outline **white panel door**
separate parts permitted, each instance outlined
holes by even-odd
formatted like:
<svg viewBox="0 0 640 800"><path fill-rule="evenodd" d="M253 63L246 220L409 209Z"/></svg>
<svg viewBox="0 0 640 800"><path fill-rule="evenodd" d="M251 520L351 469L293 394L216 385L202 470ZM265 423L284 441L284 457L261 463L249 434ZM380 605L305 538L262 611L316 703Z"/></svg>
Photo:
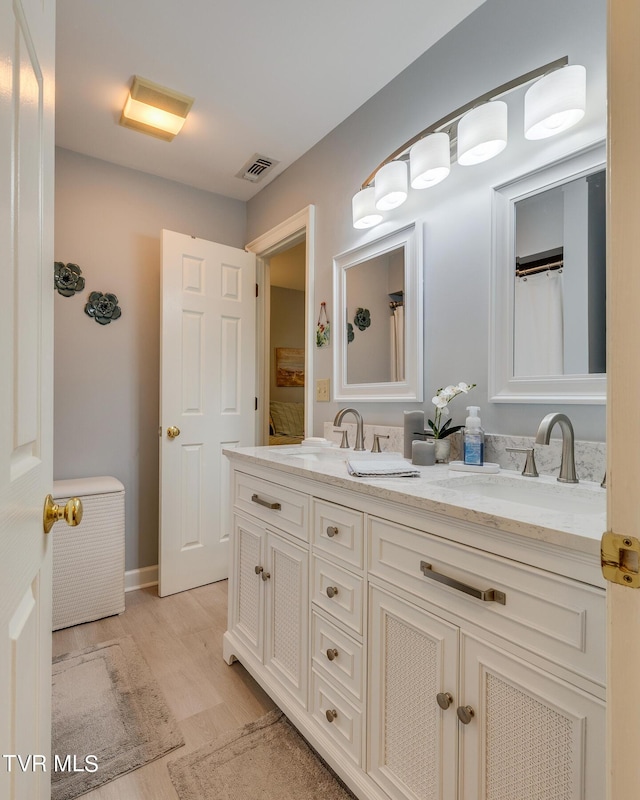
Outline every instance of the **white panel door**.
<svg viewBox="0 0 640 800"><path fill-rule="evenodd" d="M160 430L160 533L159 590L161 597L228 577L228 543L231 521L228 510L230 493L228 464L221 449L255 444L255 256L242 250L166 230L162 231L162 300Z"/></svg>
<svg viewBox="0 0 640 800"><path fill-rule="evenodd" d="M54 84L55 3L50 0L0 0L0 269L2 277L2 313L0 317L0 567L0 797L7 800L47 800L50 795L51 592L51 540L43 533L42 504L52 485L52 349ZM14 756L21 756L24 764L32 756L24 772Z"/></svg>

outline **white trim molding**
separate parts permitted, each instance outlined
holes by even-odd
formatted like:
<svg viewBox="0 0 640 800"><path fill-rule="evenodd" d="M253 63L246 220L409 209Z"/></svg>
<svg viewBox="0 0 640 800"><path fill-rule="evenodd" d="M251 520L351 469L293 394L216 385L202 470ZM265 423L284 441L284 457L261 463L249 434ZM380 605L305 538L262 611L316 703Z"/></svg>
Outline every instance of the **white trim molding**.
<svg viewBox="0 0 640 800"><path fill-rule="evenodd" d="M153 586L158 585L158 565L155 565L131 570L125 572L125 592L128 592Z"/></svg>

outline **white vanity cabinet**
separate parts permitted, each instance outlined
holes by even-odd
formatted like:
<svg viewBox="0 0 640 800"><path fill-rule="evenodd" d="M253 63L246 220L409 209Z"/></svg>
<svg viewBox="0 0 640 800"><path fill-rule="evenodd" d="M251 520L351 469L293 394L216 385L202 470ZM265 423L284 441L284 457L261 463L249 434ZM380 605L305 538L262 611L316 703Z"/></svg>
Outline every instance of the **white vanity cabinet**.
<svg viewBox="0 0 640 800"><path fill-rule="evenodd" d="M229 590L229 628L223 640L226 661L238 658L288 715L301 732L361 800L601 800L604 796L605 595L594 558L535 537L514 535L394 500L388 490L378 497L321 480L321 476L289 472L229 455L234 465L234 522Z"/></svg>
<svg viewBox="0 0 640 800"><path fill-rule="evenodd" d="M308 497L262 480L236 472L234 520L231 565L233 591L229 598L229 628L251 655L301 707L307 708L308 692L308 645L309 637L308 610L309 606L307 521L308 513ZM287 530L277 526L278 521Z"/></svg>

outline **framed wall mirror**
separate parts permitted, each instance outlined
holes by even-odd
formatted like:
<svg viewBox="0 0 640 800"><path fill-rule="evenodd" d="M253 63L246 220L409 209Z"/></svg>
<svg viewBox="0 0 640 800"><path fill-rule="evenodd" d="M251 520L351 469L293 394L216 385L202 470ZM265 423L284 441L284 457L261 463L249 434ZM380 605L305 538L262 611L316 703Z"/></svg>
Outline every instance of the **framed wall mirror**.
<svg viewBox="0 0 640 800"><path fill-rule="evenodd" d="M422 238L420 226L415 223L334 258L334 304L336 321L332 331L334 342L334 396L336 400L423 401L423 313Z"/></svg>
<svg viewBox="0 0 640 800"><path fill-rule="evenodd" d="M498 402L605 404L606 400L606 156L604 144L599 144L511 183L494 188L493 213L494 217L492 271L489 382L491 401Z"/></svg>

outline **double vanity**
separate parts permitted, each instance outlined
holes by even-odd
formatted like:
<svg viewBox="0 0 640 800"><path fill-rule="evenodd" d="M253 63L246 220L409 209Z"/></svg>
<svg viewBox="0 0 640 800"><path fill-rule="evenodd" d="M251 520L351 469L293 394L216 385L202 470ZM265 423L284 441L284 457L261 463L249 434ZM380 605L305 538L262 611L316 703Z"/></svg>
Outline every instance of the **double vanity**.
<svg viewBox="0 0 640 800"><path fill-rule="evenodd" d="M605 585L599 568L600 537L605 528L605 492L597 483L561 484L547 475L532 479L506 469L497 474L455 473L443 465L420 467L420 478L358 478L348 475L346 460L357 455L345 449L296 447L231 449L233 524L230 546L229 621L224 640L225 661L239 660L288 716L304 736L361 800L588 800L604 798L605 662Z"/></svg>

